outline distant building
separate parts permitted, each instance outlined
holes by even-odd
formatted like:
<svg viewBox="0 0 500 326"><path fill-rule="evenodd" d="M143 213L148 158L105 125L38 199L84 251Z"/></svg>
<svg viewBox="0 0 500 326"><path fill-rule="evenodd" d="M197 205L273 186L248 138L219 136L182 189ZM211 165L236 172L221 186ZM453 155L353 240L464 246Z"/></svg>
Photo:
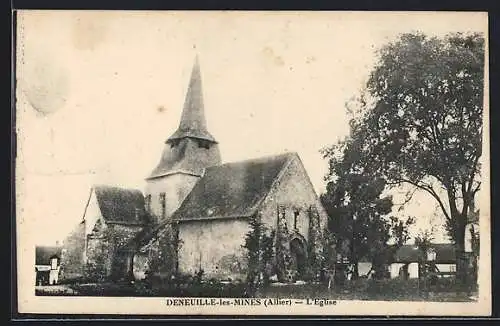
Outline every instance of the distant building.
<svg viewBox="0 0 500 326"><path fill-rule="evenodd" d="M403 245L396 253L390 267L390 272L391 278L401 277L408 278L419 278L418 262L422 260L428 262L433 262L439 272L445 275L450 275L456 272L456 266L457 262L456 258L454 245L450 243L442 243L440 244L432 244L424 257L421 256L422 254L421 250L414 245Z"/></svg>
<svg viewBox="0 0 500 326"><path fill-rule="evenodd" d="M58 283L59 279L60 266L61 250L61 246L37 246L35 249L35 263L36 285L53 285Z"/></svg>
<svg viewBox="0 0 500 326"><path fill-rule="evenodd" d="M165 142L164 149L158 164L146 179L147 184L144 197L139 190L129 190L100 186L92 189L83 220L65 241L65 253L63 259L63 276L69 278L76 278L83 275L85 270L98 272L105 277L122 278L133 275L137 279L144 278L153 269L168 272L173 269L178 272L192 274L202 269L207 277L226 278L246 278L246 255L243 247L246 235L250 230L250 220L258 216L269 230L282 232L286 229L285 246L290 252L293 268L299 275L308 269L308 254L313 245L316 249L322 245L321 232L326 226L327 217L299 156L294 152L222 164L218 143L208 131L204 111L200 68L197 60L193 68L179 127ZM164 238L180 240L177 251L163 242Z"/></svg>

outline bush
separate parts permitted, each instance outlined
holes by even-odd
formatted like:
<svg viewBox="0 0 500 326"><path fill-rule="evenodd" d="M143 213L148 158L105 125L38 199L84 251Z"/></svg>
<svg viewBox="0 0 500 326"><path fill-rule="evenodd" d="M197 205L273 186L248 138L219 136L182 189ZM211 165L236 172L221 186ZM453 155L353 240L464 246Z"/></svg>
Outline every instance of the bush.
<svg viewBox="0 0 500 326"><path fill-rule="evenodd" d="M140 287L161 296L180 297L245 297L246 284L239 280L235 281L223 282L214 278L206 280L203 279L203 270L193 275L180 274L176 275L170 279L163 279L158 276L150 276L147 280L137 283L136 287Z"/></svg>

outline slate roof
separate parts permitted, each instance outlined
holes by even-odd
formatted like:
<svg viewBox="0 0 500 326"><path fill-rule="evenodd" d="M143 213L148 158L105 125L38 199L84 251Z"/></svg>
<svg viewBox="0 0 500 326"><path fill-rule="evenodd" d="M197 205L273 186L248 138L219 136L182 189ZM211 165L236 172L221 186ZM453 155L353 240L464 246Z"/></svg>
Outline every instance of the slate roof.
<svg viewBox="0 0 500 326"><path fill-rule="evenodd" d="M145 203L143 195L140 190L130 189L126 189L110 186L102 185L98 185L93 187L101 213L107 223L132 224L142 225L147 223L149 217L145 209Z"/></svg>
<svg viewBox="0 0 500 326"><path fill-rule="evenodd" d="M455 249L453 244L442 243L440 244L432 244L430 247L436 251L436 263L456 263ZM404 263L417 262L420 253L418 249L413 245L403 245L395 254L393 262L396 263Z"/></svg>
<svg viewBox="0 0 500 326"><path fill-rule="evenodd" d="M204 109L201 74L197 57L193 68L178 129L167 139L160 161L151 173L146 179L152 179L172 173L182 172L199 176L203 173L203 169L209 166L217 165L221 162L219 149L216 141L212 135L208 132Z"/></svg>
<svg viewBox="0 0 500 326"><path fill-rule="evenodd" d="M62 247L58 246L36 246L35 251L35 264L38 265L50 265L50 259L55 256L59 258L61 257Z"/></svg>
<svg viewBox="0 0 500 326"><path fill-rule="evenodd" d="M204 112L204 108L202 86L201 75L198 57L196 57L194 66L193 67L189 84L185 99L183 110L179 127L167 141L189 137L204 139L211 142L216 142L213 136L208 132Z"/></svg>
<svg viewBox="0 0 500 326"><path fill-rule="evenodd" d="M290 160L298 154L292 153L286 153L281 155L271 156L214 166L207 168L204 175L197 183L178 209L173 215L173 219L181 221L185 220L200 219L246 217L251 216L257 210L258 206L270 190L273 183Z"/></svg>

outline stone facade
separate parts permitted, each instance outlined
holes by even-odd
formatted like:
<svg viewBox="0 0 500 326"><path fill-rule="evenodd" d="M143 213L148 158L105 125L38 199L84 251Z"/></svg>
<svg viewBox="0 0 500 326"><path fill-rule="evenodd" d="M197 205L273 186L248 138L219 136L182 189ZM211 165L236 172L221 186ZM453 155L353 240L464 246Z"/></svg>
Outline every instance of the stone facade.
<svg viewBox="0 0 500 326"><path fill-rule="evenodd" d="M307 240L309 237L309 219L308 212L311 206L317 207L320 217L321 230L326 228L327 216L312 185L299 157L295 154L286 168L282 171L282 175L277 179L268 195L262 204L260 210L264 224L271 228L277 229L277 207L280 206L284 208L289 230L294 231L301 235Z"/></svg>
<svg viewBox="0 0 500 326"><path fill-rule="evenodd" d="M61 260L61 267L60 280L70 280L83 278L85 269L85 248L86 244L85 223L82 222L78 224L76 228L64 239Z"/></svg>
<svg viewBox="0 0 500 326"><path fill-rule="evenodd" d="M87 236L87 244L86 251L87 261L86 261L88 277L101 280L110 278L116 280L124 279L132 275L132 266L131 261L134 248L129 247L131 241L142 229L142 227L116 224L103 225L103 226Z"/></svg>
<svg viewBox="0 0 500 326"><path fill-rule="evenodd" d="M165 218L171 216L173 212L177 209L189 193L199 179L199 176L192 175L181 173L172 174L148 180L145 192L146 197L146 201L149 207L149 211L155 218L158 223ZM163 206L164 205L165 209L163 212Z"/></svg>
<svg viewBox="0 0 500 326"><path fill-rule="evenodd" d="M247 219L230 219L224 220L206 220L181 223L179 226L179 236L182 241L179 254L179 271L183 273L193 274L203 268L206 276L224 279L244 279L246 274L246 258L245 253L242 247L246 233L250 230Z"/></svg>

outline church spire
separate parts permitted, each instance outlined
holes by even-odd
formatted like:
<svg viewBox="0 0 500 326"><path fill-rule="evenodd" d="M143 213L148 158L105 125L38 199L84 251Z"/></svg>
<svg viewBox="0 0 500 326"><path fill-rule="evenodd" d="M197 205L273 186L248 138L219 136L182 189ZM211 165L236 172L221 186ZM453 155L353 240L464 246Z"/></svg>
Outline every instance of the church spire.
<svg viewBox="0 0 500 326"><path fill-rule="evenodd" d="M204 109L201 74L198 56L196 56L192 71L188 88L186 95L182 114L179 126L176 132L166 141L168 142L188 137L207 140L216 144L214 137L208 132Z"/></svg>

